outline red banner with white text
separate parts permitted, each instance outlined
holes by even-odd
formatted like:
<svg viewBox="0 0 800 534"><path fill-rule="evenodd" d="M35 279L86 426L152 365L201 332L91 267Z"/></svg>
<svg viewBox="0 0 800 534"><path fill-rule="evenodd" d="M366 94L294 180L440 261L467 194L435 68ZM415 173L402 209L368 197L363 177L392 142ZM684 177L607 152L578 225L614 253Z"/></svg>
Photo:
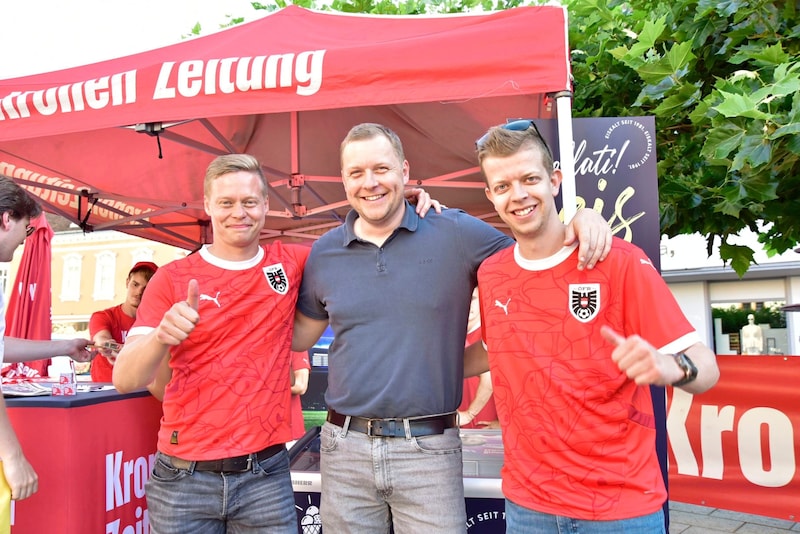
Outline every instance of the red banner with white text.
<svg viewBox="0 0 800 534"><path fill-rule="evenodd" d="M694 396L668 387L668 405L667 426L669 445L669 484L670 500L796 521L800 514L800 474L797 466L800 453L800 408L798 382L800 375L800 356L727 356L718 356L721 377L717 385L704 394Z"/></svg>

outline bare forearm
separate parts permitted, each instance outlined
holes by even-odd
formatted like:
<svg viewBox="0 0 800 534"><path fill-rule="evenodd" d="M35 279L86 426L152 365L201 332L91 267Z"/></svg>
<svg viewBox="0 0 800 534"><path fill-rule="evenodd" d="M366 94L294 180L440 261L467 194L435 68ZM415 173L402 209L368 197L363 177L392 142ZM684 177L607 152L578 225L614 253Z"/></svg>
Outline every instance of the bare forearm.
<svg viewBox="0 0 800 534"><path fill-rule="evenodd" d="M707 346L697 343L685 351L686 355L691 358L698 370L697 379L692 382L680 388L688 393L697 394L705 392L716 384L719 378L719 369L716 360L716 356Z"/></svg>
<svg viewBox="0 0 800 534"><path fill-rule="evenodd" d="M297 395L303 395L307 391L310 371L307 369L299 369L293 371L294 381L291 388L291 393Z"/></svg>
<svg viewBox="0 0 800 534"><path fill-rule="evenodd" d="M4 337L5 346L4 357L5 362L20 362L51 358L55 356L69 355L72 350L72 345L70 341L66 340L31 340L8 337Z"/></svg>
<svg viewBox="0 0 800 534"><path fill-rule="evenodd" d="M159 342L156 337L156 329L145 335L128 337L125 344L117 357L113 372L113 384L117 390L124 393L145 387L150 386L161 376L162 381L164 376L162 366L169 353L169 346ZM166 381L160 386L156 384L151 392L158 398L158 388L166 385ZM158 375L161 369L162 374Z"/></svg>
<svg viewBox="0 0 800 534"><path fill-rule="evenodd" d="M4 399L0 398L0 459L2 459L2 471L11 490L11 498L17 500L24 499L35 493L38 489L38 476L24 455L19 441L10 423Z"/></svg>
<svg viewBox="0 0 800 534"><path fill-rule="evenodd" d="M292 347L292 351L300 352L309 350L319 339L328 324L328 320L319 320L310 318L298 311L295 314Z"/></svg>
<svg viewBox="0 0 800 534"><path fill-rule="evenodd" d="M464 361L464 377L478 376L489 370L488 357L486 350L483 346L482 341L479 341L468 346L465 350Z"/></svg>

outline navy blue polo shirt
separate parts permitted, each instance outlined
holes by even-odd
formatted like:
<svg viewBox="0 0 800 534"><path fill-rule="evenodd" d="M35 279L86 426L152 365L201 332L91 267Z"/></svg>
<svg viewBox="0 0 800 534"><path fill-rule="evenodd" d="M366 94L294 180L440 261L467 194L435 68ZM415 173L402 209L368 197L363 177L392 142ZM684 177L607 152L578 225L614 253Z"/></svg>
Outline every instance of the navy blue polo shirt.
<svg viewBox="0 0 800 534"><path fill-rule="evenodd" d="M456 411L461 399L463 379L463 356L469 307L479 265L488 256L512 244L512 239L489 225L457 209L446 209L440 214L429 212L423 220L407 202L404 218L393 234L380 246L359 239L354 233L355 211L349 212L343 225L324 234L313 246L305 268L297 306L302 313L314 319L329 319L335 338L329 349L327 406L342 414L376 418L422 416Z"/></svg>

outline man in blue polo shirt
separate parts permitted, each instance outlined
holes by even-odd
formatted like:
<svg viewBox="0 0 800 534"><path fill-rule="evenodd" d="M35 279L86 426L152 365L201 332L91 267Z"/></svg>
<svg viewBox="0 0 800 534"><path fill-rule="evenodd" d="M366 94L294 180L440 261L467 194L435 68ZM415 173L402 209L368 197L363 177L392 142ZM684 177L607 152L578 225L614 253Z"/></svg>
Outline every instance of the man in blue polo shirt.
<svg viewBox="0 0 800 534"><path fill-rule="evenodd" d="M471 293L476 284L476 272L484 258L514 243L510 237L460 210L448 209L421 219L404 199L403 192L410 173L400 140L393 131L381 125L368 123L353 127L342 143L340 154L343 183L351 208L343 225L323 235L313 246L304 271L295 320L293 350L308 350L330 322L335 338L329 350L327 402L329 413L321 434L322 520L325 532L387 532L392 524L396 532L454 533L466 531L461 448L456 412L462 397L463 355ZM580 228L581 262L590 268L607 254L612 237L607 223L593 210L582 210L577 217ZM572 229L567 241L575 241Z"/></svg>

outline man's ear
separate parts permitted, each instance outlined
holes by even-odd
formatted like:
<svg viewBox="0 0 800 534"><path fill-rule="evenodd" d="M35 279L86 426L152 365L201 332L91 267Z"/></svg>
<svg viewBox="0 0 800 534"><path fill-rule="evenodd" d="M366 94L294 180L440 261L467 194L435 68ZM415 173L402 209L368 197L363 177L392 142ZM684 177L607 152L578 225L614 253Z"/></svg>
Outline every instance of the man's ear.
<svg viewBox="0 0 800 534"><path fill-rule="evenodd" d="M561 170L557 169L552 172L550 177L552 192L553 190L553 196L557 196L559 192L561 183L563 179L563 175Z"/></svg>
<svg viewBox="0 0 800 534"><path fill-rule="evenodd" d="M11 217L10 212L7 211L2 213L2 215L0 219L0 223L2 226L2 230L4 231L8 231L10 230L9 226L11 222Z"/></svg>

